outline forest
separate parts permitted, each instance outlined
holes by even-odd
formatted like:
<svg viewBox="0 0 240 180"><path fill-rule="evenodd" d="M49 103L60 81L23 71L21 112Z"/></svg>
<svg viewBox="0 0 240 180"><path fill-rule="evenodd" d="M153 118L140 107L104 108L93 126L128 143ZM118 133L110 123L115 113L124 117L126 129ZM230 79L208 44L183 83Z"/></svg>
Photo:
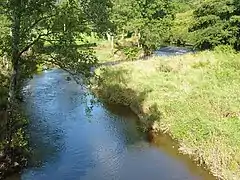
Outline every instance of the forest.
<svg viewBox="0 0 240 180"><path fill-rule="evenodd" d="M180 151L191 156L199 162L204 164L214 175L222 179L239 179L240 147L239 121L240 117L240 75L240 4L240 0L36 0L0 0L0 146L0 178L16 170L26 166L29 154L27 128L29 121L20 105L23 100L21 91L26 80L32 78L34 74L40 73L46 66L48 70L56 67L67 71L76 81L88 85L99 98L112 102L129 106L134 106L134 112L148 121L160 132L166 132L181 145ZM163 58L154 56L154 52L160 48L166 46L188 47L195 52L181 56ZM99 67L103 62L124 61L119 65L98 69L94 72L90 71L92 67ZM138 61L147 57L149 61ZM146 99L142 99L141 95L145 93Z"/></svg>

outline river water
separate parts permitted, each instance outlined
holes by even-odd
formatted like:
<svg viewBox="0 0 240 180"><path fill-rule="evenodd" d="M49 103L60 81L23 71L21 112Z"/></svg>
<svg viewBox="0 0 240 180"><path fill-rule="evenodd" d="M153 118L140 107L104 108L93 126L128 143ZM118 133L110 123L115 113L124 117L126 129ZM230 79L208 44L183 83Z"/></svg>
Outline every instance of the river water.
<svg viewBox="0 0 240 180"><path fill-rule="evenodd" d="M30 120L29 134L30 138L30 143L33 153L29 167L24 170L19 176L9 178L13 180L112 180L210 180L215 179L207 173L207 172L190 161L187 157L179 155L173 147L174 143L166 137L162 136L157 137L154 141L148 142L146 134L142 132L138 119L128 108L115 105L104 105L99 102L91 103L94 97L79 85L72 81L67 81L66 78L69 75L61 70L54 69L34 76L27 84L24 89L25 99L25 108Z"/></svg>
<svg viewBox="0 0 240 180"><path fill-rule="evenodd" d="M155 51L154 54L158 56L176 56L183 55L188 53L192 53L194 52L191 47L183 47L169 46L165 46L167 47L163 47Z"/></svg>

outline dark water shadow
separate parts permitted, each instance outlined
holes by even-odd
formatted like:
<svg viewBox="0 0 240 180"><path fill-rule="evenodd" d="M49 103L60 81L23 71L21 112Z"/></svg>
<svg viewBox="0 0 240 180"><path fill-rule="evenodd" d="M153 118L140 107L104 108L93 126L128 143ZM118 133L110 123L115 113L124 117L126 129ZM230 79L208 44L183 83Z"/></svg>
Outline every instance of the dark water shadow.
<svg viewBox="0 0 240 180"><path fill-rule="evenodd" d="M162 118L162 114L161 112L158 108L157 104L155 103L146 109L143 109L143 105L145 100L150 92L152 92L151 88L145 90L141 92L140 91L136 91L130 88L125 88L127 87L120 85L122 84L127 85L127 84L129 80L128 75L131 72L127 69L121 68L118 69L105 69L101 74L101 78L99 84L101 88L100 89L106 92L99 92L101 96L102 95L103 99L109 99L111 103L112 102L117 104L121 104L129 107L134 110L134 112L140 116L144 116L145 121L148 129L149 128L150 128L153 122ZM118 82L119 83L107 83L116 81L117 78ZM113 94L118 97L111 97L111 94Z"/></svg>
<svg viewBox="0 0 240 180"><path fill-rule="evenodd" d="M175 141L165 134L158 134L152 133L152 125L154 121L159 121L163 118L163 114L156 103L150 106L147 111L143 107L144 102L148 95L152 90L151 88L145 90L141 92L138 92L130 88L126 88L123 86L119 85L120 83L125 84L130 80L126 75L131 72L127 71L129 70L119 68L121 69L115 70L108 69L101 74L102 79L107 79L108 82L114 82L115 78L121 81L116 84L112 83L107 83L103 80L100 84L102 89L107 91L101 94L104 99L112 99L111 94L115 94L117 91L117 100L111 100L112 103L118 104L121 98L120 104L124 104L124 108L130 108L138 115L144 117L144 121L139 121L139 126L142 131L146 132L144 137L152 146L167 154L175 159L177 159L184 163L192 172L201 175L204 179L211 180L216 180L216 178L211 175L204 165L198 165L197 163L190 159L188 155L184 155L180 154L178 150L179 146L179 142Z"/></svg>
<svg viewBox="0 0 240 180"><path fill-rule="evenodd" d="M155 147L161 151L182 162L186 165L191 172L201 175L204 179L209 180L216 180L217 178L213 176L204 164L203 165L199 165L199 163L194 161L191 159L190 159L188 155L181 154L178 149L180 148L178 142L172 139L169 135L160 133L160 134L153 135L153 136L150 142L151 146Z"/></svg>
<svg viewBox="0 0 240 180"><path fill-rule="evenodd" d="M32 157L28 168L23 173L23 179L29 179L29 173L33 172L33 177L41 177L39 173L52 170L52 168L48 165L68 167L64 164L60 164L62 158L65 163L75 163L79 169L73 169L73 175L77 172L84 176L89 168L91 168L96 162L92 159L92 154L97 153L98 152L93 152L94 149L87 139L93 140L99 138L99 132L102 132L101 136L103 142L106 140L106 147L112 148L108 141L111 141L115 139L118 146L115 153L122 153L125 145L132 145L141 138L141 134L136 130L135 122L131 121L127 122L126 119L136 118L136 116L130 111L120 107L112 107L108 110L89 93L83 93L77 89L78 85L71 82L67 82L61 72L54 70L47 72L46 79L44 74L36 76L34 80L29 85L30 90L26 93L25 108L27 111L28 116L31 121L29 126L30 146L32 149ZM106 136L106 132L111 134L110 139ZM97 144L97 148L102 142L93 142ZM57 174L53 172L53 177L57 176L62 173ZM132 126L129 129L127 125ZM55 73L59 76L60 77L56 77ZM81 164L76 163L78 160ZM68 178L71 177L70 173ZM92 105L89 109L87 108ZM73 135L77 137L72 137Z"/></svg>

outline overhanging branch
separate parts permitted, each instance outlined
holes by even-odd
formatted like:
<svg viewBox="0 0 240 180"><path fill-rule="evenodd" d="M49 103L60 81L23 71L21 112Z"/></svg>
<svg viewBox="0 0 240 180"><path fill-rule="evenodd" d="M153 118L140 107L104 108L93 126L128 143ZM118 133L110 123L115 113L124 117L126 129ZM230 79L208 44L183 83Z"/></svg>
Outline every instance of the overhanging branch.
<svg viewBox="0 0 240 180"><path fill-rule="evenodd" d="M30 43L27 45L20 51L19 56L19 57L32 46L38 41L42 38L40 37L47 36L53 34L52 32L50 33L42 34L38 35L38 37Z"/></svg>
<svg viewBox="0 0 240 180"><path fill-rule="evenodd" d="M24 49L20 51L19 56L19 57L32 46L41 38L41 35L39 35L36 39L29 44L23 48Z"/></svg>
<svg viewBox="0 0 240 180"><path fill-rule="evenodd" d="M58 60L54 57L51 55L49 56L53 59L49 60L49 59L45 61L48 62L52 63L58 66L65 71L69 73L77 84L81 84L79 80L80 79L76 77L77 75L77 73L74 73L65 66L62 62Z"/></svg>
<svg viewBox="0 0 240 180"><path fill-rule="evenodd" d="M32 29L39 23L44 20L48 20L47 19L55 16L55 14L51 14L53 15L45 16L44 16L37 20L31 25L30 26L25 32L26 32Z"/></svg>

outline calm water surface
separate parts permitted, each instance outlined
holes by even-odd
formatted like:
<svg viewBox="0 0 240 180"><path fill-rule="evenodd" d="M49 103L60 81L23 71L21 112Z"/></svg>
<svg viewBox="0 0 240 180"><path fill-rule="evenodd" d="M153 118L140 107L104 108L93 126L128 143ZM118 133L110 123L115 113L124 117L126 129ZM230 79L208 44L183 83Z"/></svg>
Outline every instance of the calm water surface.
<svg viewBox="0 0 240 180"><path fill-rule="evenodd" d="M189 47L183 47L169 46L165 46L167 47L163 47L156 51L155 52L154 54L158 56L174 56L183 55L188 53L195 52Z"/></svg>
<svg viewBox="0 0 240 180"><path fill-rule="evenodd" d="M194 164L185 157L181 156L171 147L175 145L166 137L160 136L151 143L147 142L145 134L141 132L137 117L128 109L124 107L113 105L104 105L100 103L91 103L94 98L91 94L86 94L87 91L73 81L66 81L67 74L60 70L51 70L35 76L24 88L26 109L31 121L29 131L31 139L31 146L33 150L33 156L29 167L23 171L20 177L16 177L11 179L34 180L135 180L212 180L213 178L205 171Z"/></svg>

